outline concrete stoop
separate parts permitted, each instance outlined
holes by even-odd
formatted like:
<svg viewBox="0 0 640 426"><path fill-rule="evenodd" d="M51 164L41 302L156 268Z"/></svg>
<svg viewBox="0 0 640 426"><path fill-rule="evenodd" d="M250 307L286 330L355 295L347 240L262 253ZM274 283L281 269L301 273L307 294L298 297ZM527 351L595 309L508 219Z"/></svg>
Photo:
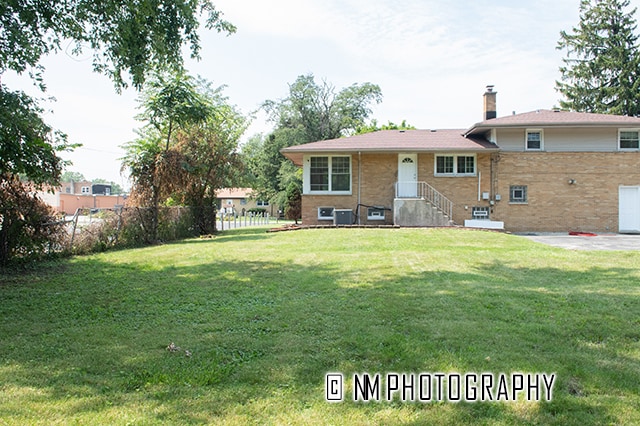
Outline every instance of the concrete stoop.
<svg viewBox="0 0 640 426"><path fill-rule="evenodd" d="M398 198L394 200L394 224L403 227L430 227L453 226L453 221L445 214L440 210L428 202L423 199L408 199Z"/></svg>

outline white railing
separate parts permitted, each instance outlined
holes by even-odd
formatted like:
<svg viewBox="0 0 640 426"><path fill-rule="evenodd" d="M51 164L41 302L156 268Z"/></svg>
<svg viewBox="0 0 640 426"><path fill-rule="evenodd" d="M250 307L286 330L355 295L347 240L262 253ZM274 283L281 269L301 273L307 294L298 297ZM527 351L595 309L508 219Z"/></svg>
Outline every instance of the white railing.
<svg viewBox="0 0 640 426"><path fill-rule="evenodd" d="M410 182L397 182L395 187L396 191L396 198L404 198L423 199L431 204L446 215L448 216L449 220L452 220L453 203L446 197L426 182L419 182L414 181Z"/></svg>

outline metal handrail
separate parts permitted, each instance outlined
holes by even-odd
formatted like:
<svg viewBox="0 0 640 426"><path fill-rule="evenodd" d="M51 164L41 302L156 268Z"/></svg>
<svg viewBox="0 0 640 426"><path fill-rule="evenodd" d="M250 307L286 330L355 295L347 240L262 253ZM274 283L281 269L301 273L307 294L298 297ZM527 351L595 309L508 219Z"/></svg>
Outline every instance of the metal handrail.
<svg viewBox="0 0 640 426"><path fill-rule="evenodd" d="M396 198L408 198L423 199L430 203L440 211L446 215L452 220L453 202L426 182L408 181L406 182L396 182L395 188L396 194Z"/></svg>

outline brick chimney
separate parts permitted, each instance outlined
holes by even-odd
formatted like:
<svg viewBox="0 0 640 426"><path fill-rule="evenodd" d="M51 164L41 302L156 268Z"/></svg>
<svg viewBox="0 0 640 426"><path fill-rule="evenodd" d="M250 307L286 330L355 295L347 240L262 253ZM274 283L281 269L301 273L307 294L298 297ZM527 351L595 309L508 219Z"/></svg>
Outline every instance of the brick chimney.
<svg viewBox="0 0 640 426"><path fill-rule="evenodd" d="M486 91L483 96L484 98L484 109L483 120L488 120L493 119L497 117L496 106L496 94L498 93L493 91L494 85L486 85Z"/></svg>

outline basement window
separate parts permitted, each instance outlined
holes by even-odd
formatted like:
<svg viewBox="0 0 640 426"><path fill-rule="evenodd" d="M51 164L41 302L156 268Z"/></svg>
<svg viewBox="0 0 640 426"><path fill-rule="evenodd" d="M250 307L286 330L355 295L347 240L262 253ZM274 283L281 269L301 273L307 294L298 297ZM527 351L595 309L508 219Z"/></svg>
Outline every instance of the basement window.
<svg viewBox="0 0 640 426"><path fill-rule="evenodd" d="M489 207L483 206L475 206L473 207L472 208L472 219L479 220L489 220L489 214L490 210Z"/></svg>
<svg viewBox="0 0 640 426"><path fill-rule="evenodd" d="M511 185L510 188L510 197L509 202L516 204L526 204L528 200L527 195L527 185Z"/></svg>
<svg viewBox="0 0 640 426"><path fill-rule="evenodd" d="M383 208L373 207L369 207L367 210L367 219L370 220L377 220L384 221L385 219L385 209Z"/></svg>
<svg viewBox="0 0 640 426"><path fill-rule="evenodd" d="M334 212L334 207L318 207L318 220L333 220Z"/></svg>

